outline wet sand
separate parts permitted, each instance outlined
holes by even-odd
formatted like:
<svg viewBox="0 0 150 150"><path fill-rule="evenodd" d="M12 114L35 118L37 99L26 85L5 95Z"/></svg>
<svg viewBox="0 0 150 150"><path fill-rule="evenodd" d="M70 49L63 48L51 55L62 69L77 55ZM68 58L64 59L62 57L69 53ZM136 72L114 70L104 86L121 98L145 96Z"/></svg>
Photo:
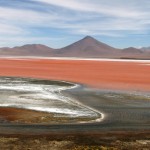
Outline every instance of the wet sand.
<svg viewBox="0 0 150 150"><path fill-rule="evenodd" d="M84 84L95 88L106 89L115 89L142 91L150 91L150 67L147 62L133 61L115 61L111 60L107 61L106 60L102 61L82 60L65 60L35 59L16 59L10 58L5 59L1 58L0 61L0 76L12 76L29 77L49 79L58 80L62 80L74 82Z"/></svg>
<svg viewBox="0 0 150 150"><path fill-rule="evenodd" d="M52 117L53 119L53 114L40 112L39 111L35 111L22 109L13 108L5 107L6 108L2 107L0 109L0 120L1 124L8 123L13 123L11 122L16 123L43 123L48 122L49 119L49 122Z"/></svg>
<svg viewBox="0 0 150 150"><path fill-rule="evenodd" d="M58 124L71 123L86 122L91 121L91 118L83 118L75 117L77 118L63 117L58 117L54 116L57 114L53 113L49 113L40 111L36 111L25 109L14 108L8 107L1 107L0 110L0 125L14 125L18 124L19 125L23 124L32 125L40 125L38 124L47 125Z"/></svg>

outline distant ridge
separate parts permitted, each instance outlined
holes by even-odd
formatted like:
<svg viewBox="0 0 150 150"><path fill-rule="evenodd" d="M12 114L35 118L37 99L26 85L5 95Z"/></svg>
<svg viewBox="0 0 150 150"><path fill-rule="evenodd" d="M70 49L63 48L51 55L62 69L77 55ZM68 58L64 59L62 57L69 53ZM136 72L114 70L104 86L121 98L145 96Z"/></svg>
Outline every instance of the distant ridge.
<svg viewBox="0 0 150 150"><path fill-rule="evenodd" d="M55 57L75 57L94 58L117 58L132 59L130 58L137 59L150 59L150 47L146 48L136 49L138 48L131 47L123 49L118 49L110 46L102 42L101 42L90 36L87 36L82 39L70 45L63 48L58 49L54 49L44 45L40 44L29 44L21 46L11 48L7 47L0 48L0 57L9 56L28 56Z"/></svg>
<svg viewBox="0 0 150 150"><path fill-rule="evenodd" d="M130 48L126 48L121 51L124 53L133 53L131 54L137 53L135 54L139 53L143 53L143 51L139 49L132 47L128 47Z"/></svg>
<svg viewBox="0 0 150 150"><path fill-rule="evenodd" d="M54 49L51 48L47 46L40 44L26 44L28 45L24 45L19 47L19 46L11 48L6 47L4 48L0 48L0 56L51 56L53 53Z"/></svg>
<svg viewBox="0 0 150 150"><path fill-rule="evenodd" d="M142 47L141 50L146 51L150 51L150 47Z"/></svg>

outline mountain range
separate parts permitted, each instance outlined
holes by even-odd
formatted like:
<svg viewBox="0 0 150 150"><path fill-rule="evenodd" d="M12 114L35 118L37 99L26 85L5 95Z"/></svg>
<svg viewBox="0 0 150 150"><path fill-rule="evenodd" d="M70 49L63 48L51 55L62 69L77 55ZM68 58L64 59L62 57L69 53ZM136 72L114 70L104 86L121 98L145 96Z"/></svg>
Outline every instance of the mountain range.
<svg viewBox="0 0 150 150"><path fill-rule="evenodd" d="M150 47L146 47L139 49L132 47L127 48L123 49L118 49L110 46L97 40L92 37L88 36L86 36L86 37L70 45L63 48L58 49L54 49L44 45L40 44L28 44L23 46L10 48L8 47L6 47L0 48L0 55L1 57L8 56L32 56L51 57L74 57L93 58L112 58L137 59L150 59Z"/></svg>

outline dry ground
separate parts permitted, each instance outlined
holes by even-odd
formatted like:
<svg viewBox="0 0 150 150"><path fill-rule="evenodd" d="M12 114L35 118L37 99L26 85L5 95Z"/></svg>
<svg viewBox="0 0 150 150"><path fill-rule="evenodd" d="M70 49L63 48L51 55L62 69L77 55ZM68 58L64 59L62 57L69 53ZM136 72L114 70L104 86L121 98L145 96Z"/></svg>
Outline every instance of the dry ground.
<svg viewBox="0 0 150 150"><path fill-rule="evenodd" d="M126 139L122 134L118 137L114 134L111 139L108 135L103 137L101 136L103 135L89 136L91 135L86 136L80 135L76 136L72 135L68 136L61 137L57 137L57 138L52 135L46 136L42 136L42 135L38 137L36 136L25 137L21 136L1 136L0 139L0 149L5 150L136 150L149 150L150 144L150 140L146 139L142 140L141 139L140 137L136 137L138 140L132 137L132 139L126 137Z"/></svg>

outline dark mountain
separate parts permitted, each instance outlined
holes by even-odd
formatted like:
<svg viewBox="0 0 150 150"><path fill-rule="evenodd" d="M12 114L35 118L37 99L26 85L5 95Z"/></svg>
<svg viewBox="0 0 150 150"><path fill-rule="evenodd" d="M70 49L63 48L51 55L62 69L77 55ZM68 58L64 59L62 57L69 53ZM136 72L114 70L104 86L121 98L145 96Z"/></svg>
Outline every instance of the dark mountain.
<svg viewBox="0 0 150 150"><path fill-rule="evenodd" d="M109 57L107 56L111 57L117 55L120 51L115 48L112 47L108 45L98 41L95 39L89 36L86 36L86 37L66 47L59 49L56 50L55 55L57 56L74 57Z"/></svg>

